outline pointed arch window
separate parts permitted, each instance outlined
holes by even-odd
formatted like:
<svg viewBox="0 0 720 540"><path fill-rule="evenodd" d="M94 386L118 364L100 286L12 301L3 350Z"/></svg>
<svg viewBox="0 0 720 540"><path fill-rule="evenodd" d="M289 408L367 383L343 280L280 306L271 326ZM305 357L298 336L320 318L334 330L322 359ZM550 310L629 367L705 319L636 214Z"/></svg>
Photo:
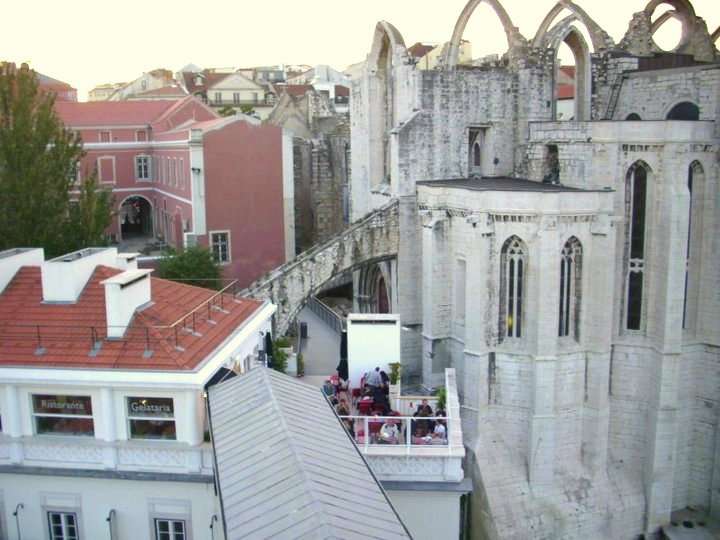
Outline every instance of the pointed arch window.
<svg viewBox="0 0 720 540"><path fill-rule="evenodd" d="M625 326L627 330L641 330L644 318L643 307L644 281L645 277L645 244L646 222L647 189L648 169L643 163L637 163L631 168L626 181L626 281Z"/></svg>
<svg viewBox="0 0 720 540"><path fill-rule="evenodd" d="M523 326L525 287L525 278L527 271L527 249L523 241L516 236L512 236L505 242L501 251L501 290L500 323L499 334L501 338L520 338L523 334Z"/></svg>
<svg viewBox="0 0 720 540"><path fill-rule="evenodd" d="M558 328L558 336L563 337L573 336L577 340L579 336L579 327L582 257L582 246L577 238L571 237L565 244L561 253L560 270L560 298Z"/></svg>
<svg viewBox="0 0 720 540"><path fill-rule="evenodd" d="M687 185L689 198L685 282L682 329L692 329L695 325L697 304L699 295L700 249L702 239L703 195L705 180L704 169L700 163L695 161L688 167L688 178Z"/></svg>

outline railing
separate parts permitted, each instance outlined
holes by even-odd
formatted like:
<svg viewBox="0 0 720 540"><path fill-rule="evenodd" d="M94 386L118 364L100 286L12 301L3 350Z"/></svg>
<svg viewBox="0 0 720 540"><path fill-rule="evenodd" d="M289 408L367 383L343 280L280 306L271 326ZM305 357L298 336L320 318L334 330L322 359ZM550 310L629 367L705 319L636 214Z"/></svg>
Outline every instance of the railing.
<svg viewBox="0 0 720 540"><path fill-rule="evenodd" d="M354 439L357 445L367 451L369 447L381 447L389 446L406 448L408 454L414 448L432 447L439 448L450 448L448 443L449 417L376 416L365 416L349 415L340 417L345 427ZM435 427L439 423L445 428L435 433Z"/></svg>
<svg viewBox="0 0 720 540"><path fill-rule="evenodd" d="M238 301L237 296L238 288L236 279L218 291L170 324L166 325L119 326L107 325L70 325L14 324L6 324L0 327L0 344L4 341L33 343L36 347L35 354L41 356L47 352L47 348L53 342L88 341L90 355L97 354L107 336L108 328L126 328L125 337L112 340L112 344L135 343L144 343L144 354L148 355L152 353L154 343L173 341L176 350L183 351L179 341L183 335L201 336L197 331L198 325L204 322L213 323L213 313L220 312L226 314L230 312L224 308L227 304ZM54 354L62 354L61 346Z"/></svg>
<svg viewBox="0 0 720 540"><path fill-rule="evenodd" d="M398 396L396 400L395 410L402 415L413 415L417 409L417 407L423 400L427 400L428 404L435 410L437 407L437 397L433 396L411 395L407 395L403 396Z"/></svg>
<svg viewBox="0 0 720 540"><path fill-rule="evenodd" d="M310 296L307 301L306 306L318 317L333 330L339 335L345 331L345 319L341 317L334 311L314 296Z"/></svg>

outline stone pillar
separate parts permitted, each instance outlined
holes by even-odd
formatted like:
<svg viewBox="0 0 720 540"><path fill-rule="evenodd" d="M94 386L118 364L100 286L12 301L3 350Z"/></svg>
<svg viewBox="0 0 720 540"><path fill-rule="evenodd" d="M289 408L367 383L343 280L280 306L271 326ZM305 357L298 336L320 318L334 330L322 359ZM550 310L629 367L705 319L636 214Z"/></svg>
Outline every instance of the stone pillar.
<svg viewBox="0 0 720 540"><path fill-rule="evenodd" d="M553 483L555 458L555 379L557 347L557 329L559 296L559 263L560 251L556 217L543 217L537 237L534 241L528 244L529 252L527 268L527 302L524 320L527 334L524 338L534 350L532 360L532 369L528 455L529 482L535 487L547 486Z"/></svg>
<svg viewBox="0 0 720 540"><path fill-rule="evenodd" d="M203 441L203 424L204 412L200 406L205 404L201 402L201 398L198 391L195 390L185 391L185 416L186 432L185 441L191 445L200 445Z"/></svg>
<svg viewBox="0 0 720 540"><path fill-rule="evenodd" d="M586 355L582 439L582 462L585 468L593 474L603 473L606 469L609 431L609 381L611 346L613 333L613 310L608 308L608 291L615 291L615 275L613 263L615 250L615 229L611 226L609 216L604 215L597 216L591 227L591 235L588 242L583 243L581 307L582 326L580 330L581 339L585 342L587 350Z"/></svg>
<svg viewBox="0 0 720 540"><path fill-rule="evenodd" d="M22 430L17 387L13 385L5 385L5 401L3 413L3 432L16 440L11 442L10 452L10 456L12 463L21 463L23 460L23 450L22 445L19 439L22 435Z"/></svg>
<svg viewBox="0 0 720 540"><path fill-rule="evenodd" d="M100 389L100 409L103 429L102 440L110 444L103 446L103 464L106 469L114 469L117 465L117 447L113 444L116 439L116 423L113 391L109 388L105 387Z"/></svg>
<svg viewBox="0 0 720 540"><path fill-rule="evenodd" d="M685 184L687 172L670 168L665 175L664 191L656 189L654 199L660 201L660 212L653 215L656 226L649 229L652 257L647 273L651 286L647 287L646 314L647 334L654 346L647 356L648 360L647 372L650 394L648 401L646 447L644 479L647 506L646 531L653 532L671 519L677 424L678 392L678 373L682 344L682 313L683 309L689 197Z"/></svg>
<svg viewBox="0 0 720 540"><path fill-rule="evenodd" d="M438 369L438 365L442 365L442 359L436 356L442 353L439 346L441 340L448 337L450 320L449 277L447 273L448 255L447 257L448 227L447 219L443 216L438 217L430 213L424 217L422 235L422 254L423 326L423 381L425 385L435 386L444 382L444 374Z"/></svg>

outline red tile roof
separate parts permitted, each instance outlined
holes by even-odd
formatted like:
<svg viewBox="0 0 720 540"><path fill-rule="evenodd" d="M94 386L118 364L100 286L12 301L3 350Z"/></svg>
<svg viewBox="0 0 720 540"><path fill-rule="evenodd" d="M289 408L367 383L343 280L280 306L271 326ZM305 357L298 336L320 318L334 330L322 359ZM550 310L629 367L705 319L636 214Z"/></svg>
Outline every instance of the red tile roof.
<svg viewBox="0 0 720 540"><path fill-rule="evenodd" d="M574 98L575 90L575 86L570 84L558 84L556 88L557 99L570 99Z"/></svg>
<svg viewBox="0 0 720 540"><path fill-rule="evenodd" d="M415 44L408 48L408 52L415 58L421 58L431 51L437 46L434 45L424 44L420 42L415 43Z"/></svg>
<svg viewBox="0 0 720 540"><path fill-rule="evenodd" d="M575 78L575 66L561 66L560 69L564 74L573 79Z"/></svg>
<svg viewBox="0 0 720 540"><path fill-rule="evenodd" d="M0 295L0 366L99 368L171 370L193 370L240 325L262 306L261 302L249 299L236 299L230 294L222 294L222 311L211 307L209 313L214 324L207 322L208 312L204 305L216 292L210 290L151 277L152 304L137 312L123 339L106 340L105 288L100 282L121 272L117 269L104 266L97 267L77 302L72 304L46 304L42 302L42 288L40 267L22 267ZM167 328L199 306L203 307L195 313L195 335L185 329L182 322L174 327ZM101 340L102 345L96 355L91 355L94 328L96 340ZM44 354L36 354L39 345L37 337L38 327ZM149 341L152 354L148 359L143 356Z"/></svg>
<svg viewBox="0 0 720 540"><path fill-rule="evenodd" d="M338 97L338 96L345 97L349 97L350 93L349 88L345 86L341 85L335 85L335 96Z"/></svg>
<svg viewBox="0 0 720 540"><path fill-rule="evenodd" d="M188 95L186 91L182 88L178 86L167 86L159 88L150 90L136 94L137 97L145 97L160 96L177 97L179 98Z"/></svg>
<svg viewBox="0 0 720 540"><path fill-rule="evenodd" d="M292 96L297 97L302 97L309 91L313 89L312 85L305 84L299 85L294 85L276 85L275 87L278 92L282 93L284 92Z"/></svg>
<svg viewBox="0 0 720 540"><path fill-rule="evenodd" d="M229 76L231 73L218 73L205 70L199 73L192 73L184 72L183 75L185 86L190 93L193 94L197 92L206 92L209 88ZM203 76L203 84L199 85L195 85L195 79L198 74Z"/></svg>
<svg viewBox="0 0 720 540"><path fill-rule="evenodd" d="M152 123L179 100L134 100L130 101L63 102L56 102L55 107L56 112L65 125L72 127L78 127L104 125L143 125Z"/></svg>

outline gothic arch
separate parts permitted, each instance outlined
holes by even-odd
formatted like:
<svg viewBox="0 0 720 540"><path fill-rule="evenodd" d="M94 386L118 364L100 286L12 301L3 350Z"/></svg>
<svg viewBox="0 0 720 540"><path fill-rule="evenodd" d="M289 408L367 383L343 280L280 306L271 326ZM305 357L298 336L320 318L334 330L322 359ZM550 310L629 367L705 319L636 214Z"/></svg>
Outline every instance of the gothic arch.
<svg viewBox="0 0 720 540"><path fill-rule="evenodd" d="M502 25L506 35L508 44L508 49L511 51L524 45L526 41L524 37L520 34L519 29L513 25L511 18L507 12L498 0L469 0L459 17L455 25L450 43L445 58L445 67L451 70L457 66L460 44L467 25L476 8L483 2L487 3L494 11L498 17Z"/></svg>
<svg viewBox="0 0 720 540"><path fill-rule="evenodd" d="M407 55L407 49L403 38L400 32L390 23L386 21L380 21L376 25L370 54L368 60L368 68L371 73L376 73L378 69L391 66L393 54L399 49L401 54ZM384 62L389 62L389 66Z"/></svg>
<svg viewBox="0 0 720 540"><path fill-rule="evenodd" d="M577 21L581 23L586 27L591 38L594 53L604 49L608 49L614 47L614 42L606 32L581 8L571 1L567 0L559 0L553 7L544 18L533 39L532 44L534 48L542 48L551 24L564 9L570 11Z"/></svg>
<svg viewBox="0 0 720 540"><path fill-rule="evenodd" d="M654 13L660 5L668 5L675 9L662 13L651 25L651 36L666 22L671 18L678 20L681 24L682 30L680 41L672 51L678 51L689 43L695 24L697 17L694 9L689 0L650 0L644 11L650 21Z"/></svg>
<svg viewBox="0 0 720 540"><path fill-rule="evenodd" d="M571 49L575 62L574 121L581 121L590 120L591 104L591 63L589 46L582 33L572 24L578 19L572 15L557 24L548 35L546 46L554 51L554 57L557 58L557 54L560 44L564 43ZM557 88L553 84L553 94L557 93ZM553 107L555 106L556 99L554 94ZM556 117L555 110L552 117ZM555 70L560 68L556 65Z"/></svg>
<svg viewBox="0 0 720 540"><path fill-rule="evenodd" d="M711 40L713 43L717 42L720 38L720 26L718 26L718 27L711 35Z"/></svg>

